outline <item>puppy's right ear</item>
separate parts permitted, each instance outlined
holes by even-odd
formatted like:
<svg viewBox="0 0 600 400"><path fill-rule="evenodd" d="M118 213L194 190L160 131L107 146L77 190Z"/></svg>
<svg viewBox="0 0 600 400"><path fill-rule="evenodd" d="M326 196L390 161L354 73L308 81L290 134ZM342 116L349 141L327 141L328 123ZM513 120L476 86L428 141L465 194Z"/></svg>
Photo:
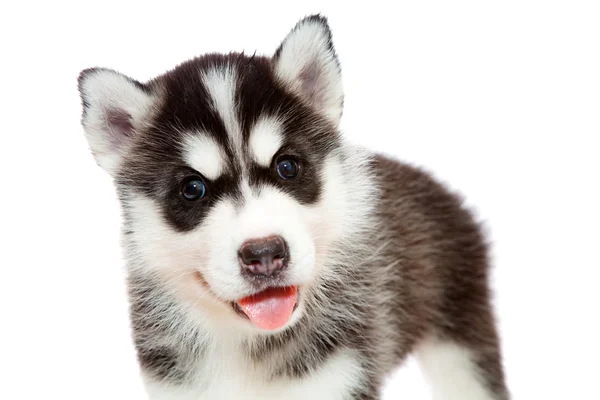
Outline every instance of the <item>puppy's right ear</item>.
<svg viewBox="0 0 600 400"><path fill-rule="evenodd" d="M114 177L122 155L129 144L133 136L147 120L156 103L156 97L147 86L112 70L100 68L82 70L78 80L80 93L83 105L82 124L91 150L98 164Z"/></svg>

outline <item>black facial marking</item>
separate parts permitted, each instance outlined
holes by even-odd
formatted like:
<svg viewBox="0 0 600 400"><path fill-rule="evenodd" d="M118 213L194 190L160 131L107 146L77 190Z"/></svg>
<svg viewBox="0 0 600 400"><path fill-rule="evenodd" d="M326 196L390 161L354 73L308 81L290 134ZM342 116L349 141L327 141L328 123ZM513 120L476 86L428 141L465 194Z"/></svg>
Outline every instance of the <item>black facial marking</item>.
<svg viewBox="0 0 600 400"><path fill-rule="evenodd" d="M208 212L217 202L225 197L235 199L241 196L239 185L239 177L224 175L213 181L205 180L206 190L204 198L199 201L187 201L181 196L180 185L174 185L172 189L162 201L165 206L163 211L168 221L180 231L187 231L193 229L201 222ZM194 175L194 173L189 172L178 172L175 176L181 176L187 174Z"/></svg>
<svg viewBox="0 0 600 400"><path fill-rule="evenodd" d="M293 197L302 204L312 204L318 201L321 189L321 177L319 173L319 169L322 165L321 160L316 160L316 164L303 163L302 173L292 180L285 180L280 177L277 171L276 163L268 167L264 167L254 164L249 168L250 176L250 184L256 186L273 186Z"/></svg>

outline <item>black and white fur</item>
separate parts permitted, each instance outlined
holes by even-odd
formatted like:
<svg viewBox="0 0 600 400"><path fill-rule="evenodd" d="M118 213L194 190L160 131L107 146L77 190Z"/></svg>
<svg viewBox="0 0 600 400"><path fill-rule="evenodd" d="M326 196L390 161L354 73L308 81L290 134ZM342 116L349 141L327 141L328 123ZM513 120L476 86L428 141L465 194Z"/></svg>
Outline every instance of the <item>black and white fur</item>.
<svg viewBox="0 0 600 400"><path fill-rule="evenodd" d="M82 122L96 162L113 176L124 214L123 243L126 258L134 338L148 391L152 399L202 400L207 399L378 399L384 377L411 353L416 353L436 399L507 400L496 328L491 305L486 244L477 223L456 197L421 170L347 144L338 131L343 102L341 72L326 19L320 16L309 16L298 23L272 57L210 54L191 60L144 84L107 69L96 68L83 71L78 82L84 106ZM299 287L299 304L287 326L275 332L262 332L233 310L231 303L260 289L241 274L237 256L242 241L274 234L282 236L289 244L290 262L279 284ZM301 160L301 176L290 182L279 179L272 166L282 153ZM207 196L198 203L181 198L180 185L190 175L200 175L207 184Z"/></svg>

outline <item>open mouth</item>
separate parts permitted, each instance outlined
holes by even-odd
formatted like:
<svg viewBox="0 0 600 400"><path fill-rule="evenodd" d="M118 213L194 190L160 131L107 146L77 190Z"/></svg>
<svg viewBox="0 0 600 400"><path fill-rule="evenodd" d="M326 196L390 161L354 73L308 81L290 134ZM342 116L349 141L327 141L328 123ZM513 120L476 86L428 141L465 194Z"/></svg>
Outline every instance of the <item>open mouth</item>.
<svg viewBox="0 0 600 400"><path fill-rule="evenodd" d="M241 316L248 319L257 327L264 330L276 330L286 325L295 309L298 307L298 289L294 286L280 287L269 288L263 291L236 301L232 302L233 309Z"/></svg>

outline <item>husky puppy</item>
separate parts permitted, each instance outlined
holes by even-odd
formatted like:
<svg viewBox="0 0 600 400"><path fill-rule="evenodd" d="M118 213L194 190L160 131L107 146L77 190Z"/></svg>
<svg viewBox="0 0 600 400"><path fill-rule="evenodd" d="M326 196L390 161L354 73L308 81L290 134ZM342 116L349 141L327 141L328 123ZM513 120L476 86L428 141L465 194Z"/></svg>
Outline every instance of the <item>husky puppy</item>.
<svg viewBox="0 0 600 400"><path fill-rule="evenodd" d="M126 260L133 335L149 398L186 400L243 399L379 399L384 378L410 354L416 354L436 399L505 400L509 397L505 384L488 280L489 268L487 244L478 224L457 197L418 168L348 145L338 130L343 103L340 67L326 19L318 14L301 20L271 57L240 54L209 54L190 60L144 84L107 68L83 70L79 78L85 134L97 163L113 177L122 207L124 252Z"/></svg>

